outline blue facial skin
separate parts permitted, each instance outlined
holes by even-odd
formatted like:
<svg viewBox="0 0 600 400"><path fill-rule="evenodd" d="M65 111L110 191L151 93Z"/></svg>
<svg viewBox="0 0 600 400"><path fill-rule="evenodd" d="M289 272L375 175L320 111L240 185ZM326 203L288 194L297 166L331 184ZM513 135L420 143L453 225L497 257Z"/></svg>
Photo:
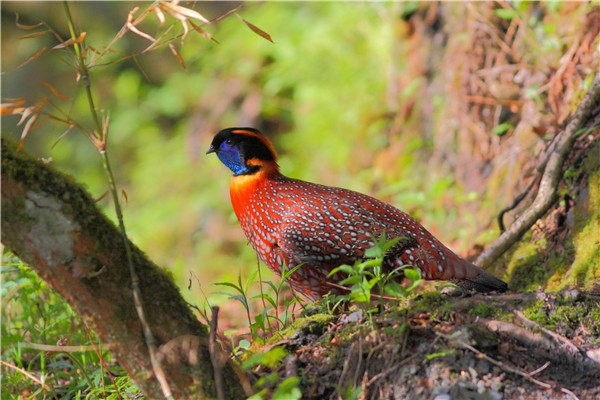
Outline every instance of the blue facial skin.
<svg viewBox="0 0 600 400"><path fill-rule="evenodd" d="M229 168L233 172L235 176L245 173L247 170L247 166L241 161L239 152L237 147L228 145L226 142L223 142L216 153L221 162Z"/></svg>

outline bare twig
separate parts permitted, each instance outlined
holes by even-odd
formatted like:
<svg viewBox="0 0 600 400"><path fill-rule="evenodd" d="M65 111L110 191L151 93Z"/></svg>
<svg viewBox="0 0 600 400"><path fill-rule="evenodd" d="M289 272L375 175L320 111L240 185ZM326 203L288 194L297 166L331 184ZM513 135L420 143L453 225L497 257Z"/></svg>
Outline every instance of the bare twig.
<svg viewBox="0 0 600 400"><path fill-rule="evenodd" d="M91 334L85 322L83 325L85 330L89 337L92 344L93 350L95 351L99 358L102 364L108 373L108 374L115 389L118 399L121 400L122 398L118 387L113 376L105 362L105 361L101 354L97 348L94 342Z"/></svg>
<svg viewBox="0 0 600 400"><path fill-rule="evenodd" d="M487 361L505 370L506 371L523 377L529 381L538 385L546 389L551 389L552 385L548 383L538 380L532 377L531 374L509 366L501 362L496 360L484 353L478 350L472 346L464 342L460 341L455 341L458 345L473 352Z"/></svg>
<svg viewBox="0 0 600 400"><path fill-rule="evenodd" d="M524 190L517 196L515 198L512 203L508 206L504 207L498 214L497 219L499 227L501 233L504 233L506 229L504 223L503 218L506 213L512 210L517 207L520 202L524 199L531 190L535 184L539 180L539 176L535 176L530 182Z"/></svg>
<svg viewBox="0 0 600 400"><path fill-rule="evenodd" d="M225 398L223 386L222 371L222 366L220 358L218 352L216 340L218 322L218 318L219 306L213 306L211 310L212 310L212 314L210 326L209 343L209 350L211 362L213 367L215 383L217 392L218 400L224 400Z"/></svg>
<svg viewBox="0 0 600 400"><path fill-rule="evenodd" d="M113 173L109 161L106 149L107 126L103 127L100 121L94 102L91 89L91 82L88 69L84 61L80 45L76 39L80 36L76 33L74 24L70 12L68 2L64 0L63 4L71 36L74 41L72 44L76 54L79 66L79 71L84 82L88 103L95 127L95 133L93 142L100 152L113 200L115 210L117 217L131 277L131 284L135 308L143 331L153 369L164 395L168 399L173 399L174 397L161 364L156 355L156 347L155 340L149 325L146 319L139 286L139 279L133 265L131 250L125 227Z"/></svg>
<svg viewBox="0 0 600 400"><path fill-rule="evenodd" d="M568 154L571 150L580 130L590 118L590 114L600 102L600 74L596 74L590 88L581 102L575 114L563 132L559 134L555 150L549 156L545 170L542 176L537 195L532 205L486 250L477 259L476 264L483 268L488 267L516 242L539 218L545 214L558 198L557 190L564 162Z"/></svg>
<svg viewBox="0 0 600 400"><path fill-rule="evenodd" d="M543 335L548 337L552 339L560 345L564 347L570 351L575 354L582 354L578 347L571 342L571 341L555 332L552 331L533 321L528 318L520 311L515 309L513 312L518 319L525 325L529 327L540 331Z"/></svg>
<svg viewBox="0 0 600 400"><path fill-rule="evenodd" d="M527 380L533 383L546 389L552 389L552 385L546 382L540 381L532 376L536 374L547 367L548 363L546 363L532 372L528 373L516 368L513 368L501 362L494 359L470 345L461 341L455 342L460 346L473 352L484 359L508 372L521 376ZM564 388L560 388L561 392L566 394L577 400L579 399L573 392L568 389Z"/></svg>
<svg viewBox="0 0 600 400"><path fill-rule="evenodd" d="M46 391L44 390L52 389L52 387L43 381L33 375L29 372L22 368L18 367L3 360L0 360L0 363L21 373L31 379L38 384L42 386L42 390Z"/></svg>

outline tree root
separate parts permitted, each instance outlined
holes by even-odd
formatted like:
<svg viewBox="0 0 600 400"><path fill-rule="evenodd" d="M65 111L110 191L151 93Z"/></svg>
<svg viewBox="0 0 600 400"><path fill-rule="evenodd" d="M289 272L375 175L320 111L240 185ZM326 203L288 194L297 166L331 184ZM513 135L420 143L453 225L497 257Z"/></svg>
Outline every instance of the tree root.
<svg viewBox="0 0 600 400"><path fill-rule="evenodd" d="M588 357L585 352L568 339L550 330L527 318L523 313L511 305L515 303L522 304L539 299L546 294L538 293L525 293L523 294L513 294L490 296L486 299L486 304L499 307L514 314L516 318L514 322L503 321L485 318L468 314L468 311L473 309L482 301L481 296L475 296L458 300L451 306L454 312L458 313L457 317L471 323L484 326L489 330L500 335L503 341L515 344L527 350L531 356L548 361L555 365L567 366L578 372L580 378L588 377L593 378L600 378L600 363Z"/></svg>
<svg viewBox="0 0 600 400"><path fill-rule="evenodd" d="M588 121L592 119L593 115L598 112L597 108L600 103L600 74L596 74L589 89L571 120L563 132L556 136L555 146L551 147L547 153L547 163L540 163L545 166L536 197L531 206L490 246L480 255L475 263L482 268L487 268L515 243L537 220L545 214L558 198L557 190L566 157L571 150L575 141Z"/></svg>

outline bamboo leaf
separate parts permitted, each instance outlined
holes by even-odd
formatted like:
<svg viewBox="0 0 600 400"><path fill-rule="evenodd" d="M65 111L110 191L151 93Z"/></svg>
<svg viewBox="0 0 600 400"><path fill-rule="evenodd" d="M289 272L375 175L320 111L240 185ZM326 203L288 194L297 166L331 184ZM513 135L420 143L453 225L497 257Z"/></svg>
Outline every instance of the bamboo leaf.
<svg viewBox="0 0 600 400"><path fill-rule="evenodd" d="M100 197L93 201L97 202L96 203L100 201L104 198L109 194L109 191L105 191Z"/></svg>
<svg viewBox="0 0 600 400"><path fill-rule="evenodd" d="M22 124L29 116L38 112L45 104L47 102L47 98L44 98L32 106L26 108L23 112L22 116L20 120L17 125L18 126Z"/></svg>
<svg viewBox="0 0 600 400"><path fill-rule="evenodd" d="M19 23L19 15L17 12L16 17L16 22L15 22L17 27L24 30L32 30L42 25L43 25L41 21L40 23L33 25L26 25Z"/></svg>
<svg viewBox="0 0 600 400"><path fill-rule="evenodd" d="M187 69L185 65L185 60L184 62L183 58L173 43L169 43L169 49L171 49L171 53L173 53L179 62L183 67L183 69L187 71Z"/></svg>
<svg viewBox="0 0 600 400"><path fill-rule="evenodd" d="M86 32L82 32L79 36L80 37L69 39L53 47L53 49L60 49L65 48L74 44L83 42L87 34Z"/></svg>
<svg viewBox="0 0 600 400"><path fill-rule="evenodd" d="M244 19L238 14L235 15L243 22L254 32L265 39L273 43L273 41L270 35L254 25Z"/></svg>
<svg viewBox="0 0 600 400"><path fill-rule="evenodd" d="M132 24L131 23L127 23L127 29L128 29L134 33L144 38L153 42L156 42L156 39L152 36L144 32L143 32L137 28Z"/></svg>
<svg viewBox="0 0 600 400"><path fill-rule="evenodd" d="M165 21L166 20L163 12L162 11L161 7L153 7L148 9L150 10L148 11L154 11L156 14L158 19L161 26L164 25Z"/></svg>
<svg viewBox="0 0 600 400"><path fill-rule="evenodd" d="M188 18L196 19L208 24L210 21L196 11L185 7L180 6L176 4L164 1L160 1L161 8L165 10L175 18L180 20L184 20Z"/></svg>
<svg viewBox="0 0 600 400"><path fill-rule="evenodd" d="M54 148L58 142L70 132L75 126L74 122L73 124L72 122L67 129L62 133L56 141L52 144L51 148ZM55 119L51 115L50 118Z"/></svg>
<svg viewBox="0 0 600 400"><path fill-rule="evenodd" d="M12 69L13 71L18 69L33 60L36 59L48 49L46 48L42 48L32 55L25 60L20 63Z"/></svg>
<svg viewBox="0 0 600 400"><path fill-rule="evenodd" d="M27 102L24 98L19 98L17 99L12 99L5 103L0 103L0 115L10 115L19 114L25 111L26 107L20 107Z"/></svg>
<svg viewBox="0 0 600 400"><path fill-rule="evenodd" d="M61 100L65 101L69 101L71 99L65 95L55 88L50 84L46 82L43 82L43 83L55 96Z"/></svg>
<svg viewBox="0 0 600 400"><path fill-rule="evenodd" d="M19 146L18 145L17 152L18 152L22 150L24 141L26 137L30 131L32 127L32 126L39 117L39 114L35 113L37 114L32 115L25 125L25 126L21 135Z"/></svg>
<svg viewBox="0 0 600 400"><path fill-rule="evenodd" d="M38 32L23 36L19 38L19 40L24 39L33 38L37 37L42 36L52 31L48 30L50 29L47 30Z"/></svg>
<svg viewBox="0 0 600 400"><path fill-rule="evenodd" d="M207 39L213 40L214 42L218 44L219 42L209 33L205 31L198 26L193 23L192 21L188 21L194 30Z"/></svg>

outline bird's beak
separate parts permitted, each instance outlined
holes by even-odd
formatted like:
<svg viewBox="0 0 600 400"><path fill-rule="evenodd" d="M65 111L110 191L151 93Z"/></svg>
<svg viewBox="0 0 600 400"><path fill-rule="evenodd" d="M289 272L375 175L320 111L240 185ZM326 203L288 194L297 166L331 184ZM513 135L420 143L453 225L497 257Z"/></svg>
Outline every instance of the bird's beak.
<svg viewBox="0 0 600 400"><path fill-rule="evenodd" d="M211 144L207 151L206 150L206 154L210 154L211 153L216 152L216 148Z"/></svg>

